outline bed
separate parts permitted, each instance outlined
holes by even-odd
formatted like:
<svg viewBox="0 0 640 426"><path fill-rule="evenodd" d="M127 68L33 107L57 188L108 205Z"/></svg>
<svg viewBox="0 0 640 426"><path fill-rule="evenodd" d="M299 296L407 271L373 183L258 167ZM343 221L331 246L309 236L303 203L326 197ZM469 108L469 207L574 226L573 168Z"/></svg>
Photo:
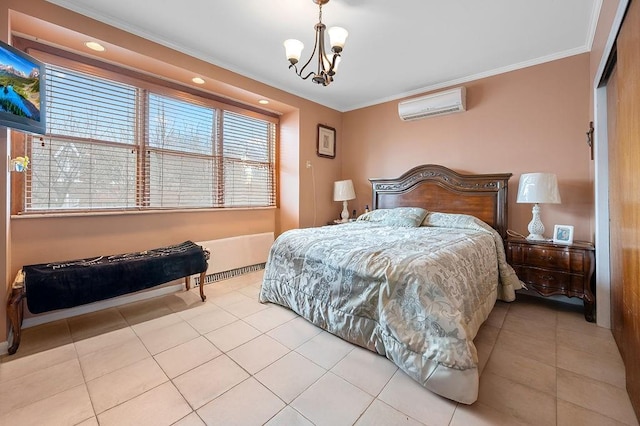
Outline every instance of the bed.
<svg viewBox="0 0 640 426"><path fill-rule="evenodd" d="M387 357L423 386L440 395L469 405L477 399L479 380L477 352L473 340L479 328L489 315L497 299L512 301L521 285L512 268L506 263L503 240L507 229L507 184L511 174L465 175L437 165L423 165L412 169L396 179L372 179L373 210L359 217L356 221L335 226L290 230L278 237L269 253L259 298L262 303L272 302L287 307L328 332Z"/></svg>

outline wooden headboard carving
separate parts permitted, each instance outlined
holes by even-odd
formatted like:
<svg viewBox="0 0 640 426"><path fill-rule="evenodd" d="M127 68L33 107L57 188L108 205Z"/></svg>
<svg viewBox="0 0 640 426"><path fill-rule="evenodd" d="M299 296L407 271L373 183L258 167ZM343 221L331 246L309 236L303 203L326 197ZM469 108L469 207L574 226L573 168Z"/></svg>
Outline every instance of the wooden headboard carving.
<svg viewBox="0 0 640 426"><path fill-rule="evenodd" d="M430 164L415 167L396 179L371 179L373 196L372 205L373 209L407 206L422 207L430 211L470 214L479 218L497 230L503 238L506 238L507 220L508 181L512 173L470 175L460 174L443 166Z"/></svg>

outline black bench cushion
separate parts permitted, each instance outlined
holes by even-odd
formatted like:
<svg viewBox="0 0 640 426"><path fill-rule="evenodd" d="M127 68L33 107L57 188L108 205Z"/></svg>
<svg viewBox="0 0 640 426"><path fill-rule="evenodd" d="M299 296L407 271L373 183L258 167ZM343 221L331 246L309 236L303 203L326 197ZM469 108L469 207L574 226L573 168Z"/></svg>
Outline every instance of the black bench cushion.
<svg viewBox="0 0 640 426"><path fill-rule="evenodd" d="M181 244L140 252L44 264L23 266L27 303L30 313L40 313L58 309L68 308L131 293L194 274L206 271L208 258L203 248L190 241L186 241Z"/></svg>

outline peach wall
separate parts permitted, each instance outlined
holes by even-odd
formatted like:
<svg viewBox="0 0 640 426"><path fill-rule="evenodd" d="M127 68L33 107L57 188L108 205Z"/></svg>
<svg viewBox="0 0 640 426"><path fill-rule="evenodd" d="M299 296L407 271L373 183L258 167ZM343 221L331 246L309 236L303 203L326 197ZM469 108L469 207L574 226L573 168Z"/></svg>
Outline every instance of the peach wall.
<svg viewBox="0 0 640 426"><path fill-rule="evenodd" d="M328 221L339 217L342 207L342 203L333 202L333 182L341 179L341 166L347 155L344 149L344 126L341 126L341 117L337 117L335 121L329 114L324 113L314 117L308 117L300 121L313 129L313 138L301 138L300 145L305 148L304 152L301 156L301 166L300 175L301 187L300 210L308 213L303 217L301 216L300 227L307 227L325 225ZM321 123L336 128L336 157L332 159L317 156L317 123ZM311 167L307 168L305 163L308 159L311 163Z"/></svg>
<svg viewBox="0 0 640 426"><path fill-rule="evenodd" d="M250 234L273 231L275 209L250 210L200 211L171 213L165 212L104 215L91 215L41 218L26 218L12 219L11 224L14 237L11 244L12 254L12 270L17 270L21 265L84 257L91 257L105 254L138 251L188 240L197 241L230 237L237 235Z"/></svg>
<svg viewBox="0 0 640 426"><path fill-rule="evenodd" d="M369 177L395 177L416 165L430 163L441 164L461 172L476 173L513 173L509 186L509 223L511 228L525 234L531 217L531 205L515 203L519 176L527 172L552 172L558 175L562 205L542 205L542 219L546 227L546 235L550 236L555 223L575 225L575 239L592 240L591 224L594 214L589 152L584 135L589 119L589 54L583 54L467 83L467 112L407 122L400 121L397 112L397 100L343 114L343 128L345 147L342 178L353 178L357 194L356 207L361 212L371 199Z"/></svg>
<svg viewBox="0 0 640 426"><path fill-rule="evenodd" d="M278 182L278 204L280 207L280 214L276 218L276 229L289 229L296 228L300 221L300 210L298 209L300 196L300 180L298 179L300 168L299 160L300 156L300 144L292 143L281 143L280 146L278 162L279 175ZM299 138L300 132L300 112L296 110L282 116L280 122L280 141L294 141Z"/></svg>

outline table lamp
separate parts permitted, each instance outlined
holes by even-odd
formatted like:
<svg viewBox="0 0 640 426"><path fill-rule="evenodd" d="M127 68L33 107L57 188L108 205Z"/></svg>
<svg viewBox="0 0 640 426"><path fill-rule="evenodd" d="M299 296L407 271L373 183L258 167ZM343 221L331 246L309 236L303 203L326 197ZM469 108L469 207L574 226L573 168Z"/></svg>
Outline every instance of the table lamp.
<svg viewBox="0 0 640 426"><path fill-rule="evenodd" d="M333 197L334 201L343 201L343 208L341 216L343 222L347 222L349 218L349 214L347 201L351 200L356 198L353 184L351 180L343 180L334 182L334 195Z"/></svg>
<svg viewBox="0 0 640 426"><path fill-rule="evenodd" d="M517 198L517 203L533 203L532 214L533 216L531 221L528 225L529 236L526 238L529 240L545 240L543 234L545 229L540 217L540 209L539 204L546 203L559 204L561 200L558 188L556 175L552 173L527 173L521 175L519 182L519 186Z"/></svg>

